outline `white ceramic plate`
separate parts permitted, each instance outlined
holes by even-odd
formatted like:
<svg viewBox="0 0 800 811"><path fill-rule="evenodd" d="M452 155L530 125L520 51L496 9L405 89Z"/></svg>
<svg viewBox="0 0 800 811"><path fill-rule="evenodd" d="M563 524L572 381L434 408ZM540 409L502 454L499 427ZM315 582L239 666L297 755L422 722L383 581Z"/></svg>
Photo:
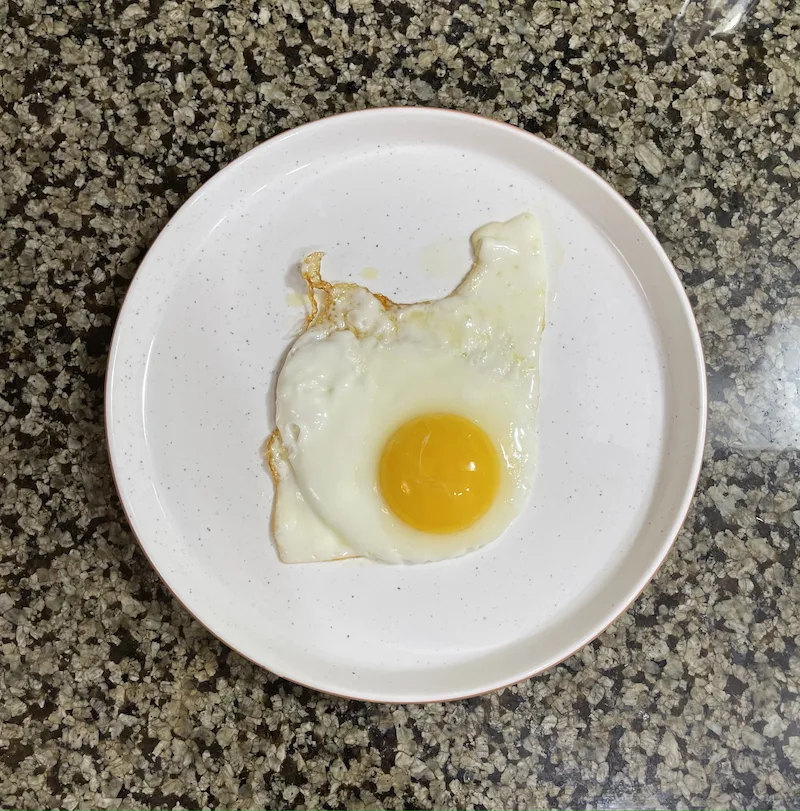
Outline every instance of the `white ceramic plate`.
<svg viewBox="0 0 800 811"><path fill-rule="evenodd" d="M275 673L321 690L362 699L395 702L451 699L488 691L540 672L575 652L610 624L642 590L664 559L684 519L698 477L705 425L704 365L696 325L679 279L659 244L627 203L596 175L564 152L516 128L472 116L436 110L388 109L336 116L286 133L253 150L220 172L186 203L159 236L138 270L116 326L107 379L107 433L116 483L132 528L155 568L180 601L211 631L237 651ZM328 278L353 279L402 302L446 295L468 269L470 232L487 221L508 219L526 209L539 215L558 282L542 348L539 468L530 507L499 540L458 560L414 566L387 566L364 560L290 566L279 562L269 533L273 484L263 465L260 447L272 429L274 380L302 314L296 265L309 250L325 249Z"/></svg>

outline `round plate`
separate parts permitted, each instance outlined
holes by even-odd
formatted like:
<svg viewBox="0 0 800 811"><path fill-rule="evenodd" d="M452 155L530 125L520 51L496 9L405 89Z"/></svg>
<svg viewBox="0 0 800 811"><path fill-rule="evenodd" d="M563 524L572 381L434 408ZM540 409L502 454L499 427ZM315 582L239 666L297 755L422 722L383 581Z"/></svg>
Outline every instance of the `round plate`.
<svg viewBox="0 0 800 811"><path fill-rule="evenodd" d="M665 252L630 206L592 171L550 144L510 126L454 112L410 108L351 113L303 126L257 147L219 173L184 205L159 236L137 272L117 323L107 375L107 433L115 479L131 525L151 563L177 597L209 630L242 655L284 677L332 693L375 701L416 702L465 697L513 683L562 661L602 631L632 602L662 563L685 517L699 473L705 425L705 378L700 341L687 298ZM323 272L331 279L358 281L400 302L447 295L470 266L469 235L480 226L527 210L538 215L557 280L542 347L538 471L529 507L496 542L457 560L413 566L388 566L361 559L325 564L281 564L271 541L272 482L262 460L262 446L272 429L275 376L302 316L298 263L310 250L326 250Z"/></svg>

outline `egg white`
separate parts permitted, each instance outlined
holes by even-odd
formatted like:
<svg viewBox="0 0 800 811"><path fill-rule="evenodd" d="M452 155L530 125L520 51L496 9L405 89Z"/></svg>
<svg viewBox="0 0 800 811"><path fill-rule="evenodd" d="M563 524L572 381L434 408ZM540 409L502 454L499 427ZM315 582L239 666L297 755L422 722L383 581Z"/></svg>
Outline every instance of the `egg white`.
<svg viewBox="0 0 800 811"><path fill-rule="evenodd" d="M295 562L361 555L389 563L433 561L463 554L500 536L528 500L535 464L535 421L538 398L538 349L544 325L547 271L539 228L533 215L523 214L508 222L488 224L472 235L475 265L455 292L443 300L400 306L351 283L331 285L320 278L318 253L308 258L304 273L309 283L313 310L307 329L291 349L278 378L276 398L276 431L270 443L270 464L278 487L273 527L282 559ZM456 413L478 424L494 442L502 463L499 491L487 513L467 530L448 534L423 533L403 523L384 504L377 481L378 462L387 440L397 427L413 417L436 412Z"/></svg>

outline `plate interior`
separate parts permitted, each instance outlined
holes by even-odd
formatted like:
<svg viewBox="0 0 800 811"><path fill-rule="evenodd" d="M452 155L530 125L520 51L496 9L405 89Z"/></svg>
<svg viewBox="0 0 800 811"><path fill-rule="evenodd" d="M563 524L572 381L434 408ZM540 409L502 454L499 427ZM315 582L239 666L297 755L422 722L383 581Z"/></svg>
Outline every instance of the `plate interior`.
<svg viewBox="0 0 800 811"><path fill-rule="evenodd" d="M613 620L652 575L682 520L694 482L703 411L696 333L683 293L657 244L623 201L590 172L551 146L516 130L472 117L429 111L382 111L334 118L272 140L221 172L184 206L156 242L138 272L118 324L109 376L109 439L117 482L133 527L152 562L178 597L199 619L233 648L279 674L330 692L377 700L432 700L472 694L515 681L568 655ZM418 566L387 566L363 560L311 565L281 565L269 536L272 485L260 448L272 429L275 373L304 315L298 263L311 250L325 250L324 273L328 279L356 281L401 302L446 296L470 267L469 234L487 221L508 219L526 209L540 216L551 266L556 271L542 354L538 472L530 506L501 539L460 559Z"/></svg>

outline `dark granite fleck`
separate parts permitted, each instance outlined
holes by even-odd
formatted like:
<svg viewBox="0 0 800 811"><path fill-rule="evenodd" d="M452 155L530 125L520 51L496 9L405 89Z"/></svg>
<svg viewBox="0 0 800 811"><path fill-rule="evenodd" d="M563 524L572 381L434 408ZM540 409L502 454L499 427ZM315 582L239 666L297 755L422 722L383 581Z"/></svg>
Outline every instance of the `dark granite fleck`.
<svg viewBox="0 0 800 811"><path fill-rule="evenodd" d="M0 803L5 807L250 808L800 807L800 195L800 6L787 0L762 0L729 37L693 37L703 13L698 1L672 31L679 3L397 0L281 0L271 3L168 0L73 2L13 0L0 6L0 540ZM439 105L488 115L541 134L596 169L627 197L652 226L681 272L705 340L711 397L708 447L697 499L672 555L634 607L588 648L543 676L484 698L420 707L369 706L319 695L263 673L217 642L173 601L146 563L127 527L112 486L103 440L102 387L111 326L142 253L183 200L217 169L271 135L332 112L391 104Z"/></svg>

